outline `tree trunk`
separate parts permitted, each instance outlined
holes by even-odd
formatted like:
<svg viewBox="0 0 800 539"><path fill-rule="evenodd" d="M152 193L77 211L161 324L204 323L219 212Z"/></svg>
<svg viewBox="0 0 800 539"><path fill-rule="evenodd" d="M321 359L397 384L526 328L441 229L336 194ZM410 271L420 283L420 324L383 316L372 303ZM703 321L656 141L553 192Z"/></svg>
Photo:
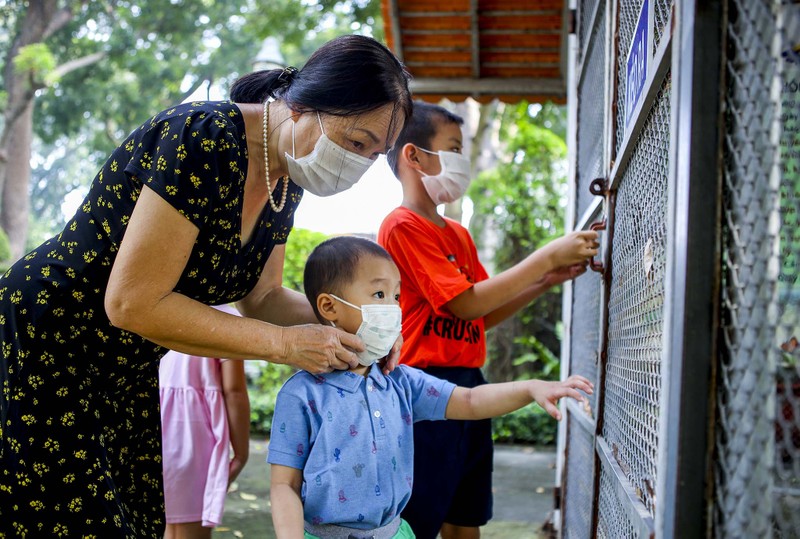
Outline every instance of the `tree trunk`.
<svg viewBox="0 0 800 539"><path fill-rule="evenodd" d="M30 161L33 126L33 106L36 89L43 87L42 81L35 80L32 73L18 71L14 64L14 59L23 47L36 43L40 43L67 24L72 19L71 8L59 9L57 0L30 0L16 36L5 60L3 75L8 98L6 108L3 112L3 129L0 137L0 225L8 235L11 247L13 262L23 254L27 237L29 200L28 189L31 174Z"/></svg>
<svg viewBox="0 0 800 539"><path fill-rule="evenodd" d="M31 172L30 165L33 121L33 101L31 100L13 124L7 127L12 148L8 151L5 169L5 179L2 190L2 201L0 205L0 225L7 234L9 239L11 251L11 260L15 261L24 254L28 228L28 217L29 199L28 190Z"/></svg>

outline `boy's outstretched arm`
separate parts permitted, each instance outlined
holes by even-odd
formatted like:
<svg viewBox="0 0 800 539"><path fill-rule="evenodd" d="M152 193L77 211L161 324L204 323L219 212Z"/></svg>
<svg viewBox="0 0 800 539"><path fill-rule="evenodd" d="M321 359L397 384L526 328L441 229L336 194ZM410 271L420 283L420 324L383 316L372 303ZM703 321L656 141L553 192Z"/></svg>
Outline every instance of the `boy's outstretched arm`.
<svg viewBox="0 0 800 539"><path fill-rule="evenodd" d="M576 231L556 239L529 255L519 263L493 277L477 283L448 302L447 307L454 315L465 320L472 320L485 316L511 303L524 305L543 291L538 286L551 272L574 265L585 265L590 258L597 255L599 246L597 231ZM529 300L524 300L526 295L530 296Z"/></svg>
<svg viewBox="0 0 800 539"><path fill-rule="evenodd" d="M270 496L273 523L277 539L302 539L304 535L304 517L302 501L300 495L302 483L302 470L271 463Z"/></svg>
<svg viewBox="0 0 800 539"><path fill-rule="evenodd" d="M563 397L572 397L579 401L584 400L578 389L587 394L593 394L593 384L587 379L578 375L574 375L563 381L552 381L532 380L487 384L472 388L456 387L448 402L445 415L447 419L475 420L496 417L513 411L535 401L555 419L560 420L561 415L557 407L558 400Z"/></svg>
<svg viewBox="0 0 800 539"><path fill-rule="evenodd" d="M586 272L587 268L587 263L581 263L555 269L549 272L539 280L509 302L494 310L486 314L484 318L485 329L487 330L497 325L515 314L531 302L554 286L576 278Z"/></svg>

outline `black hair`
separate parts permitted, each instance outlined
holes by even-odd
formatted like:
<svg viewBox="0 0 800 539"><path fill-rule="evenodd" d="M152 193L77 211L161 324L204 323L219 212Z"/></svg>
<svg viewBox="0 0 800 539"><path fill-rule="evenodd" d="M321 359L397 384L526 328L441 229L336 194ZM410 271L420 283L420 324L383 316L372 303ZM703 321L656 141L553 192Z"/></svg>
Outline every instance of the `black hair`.
<svg viewBox="0 0 800 539"><path fill-rule="evenodd" d="M417 100L413 104L413 113L406 121L393 148L386 155L389 166L397 176L398 155L404 145L408 143L428 149L437 131L438 126L444 123L451 123L463 126L464 121L462 117L441 106Z"/></svg>
<svg viewBox="0 0 800 539"><path fill-rule="evenodd" d="M407 121L412 112L413 104L409 87L410 75L402 63L383 45L372 38L361 35L344 35L329 41L314 52L299 71L292 68L259 71L245 75L234 82L230 92L230 99L235 102L246 103L262 103L269 97L282 98L292 110L298 112L317 111L338 116L352 116L376 110L388 104L394 104L388 132L393 133L398 121L398 113L402 113L402 120Z"/></svg>
<svg viewBox="0 0 800 539"><path fill-rule="evenodd" d="M312 306L314 313L320 322L324 322L317 308L317 297L322 293L341 294L341 289L355 279L358 262L364 257L371 256L383 258L393 262L391 255L379 244L366 238L354 236L337 236L326 240L316 246L308 258L305 266L303 283L305 294Z"/></svg>

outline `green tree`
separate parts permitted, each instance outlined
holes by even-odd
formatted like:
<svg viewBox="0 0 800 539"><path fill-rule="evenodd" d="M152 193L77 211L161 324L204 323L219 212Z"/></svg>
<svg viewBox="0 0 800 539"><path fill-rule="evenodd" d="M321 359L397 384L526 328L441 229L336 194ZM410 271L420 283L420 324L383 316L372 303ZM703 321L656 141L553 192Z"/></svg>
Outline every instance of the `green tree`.
<svg viewBox="0 0 800 539"><path fill-rule="evenodd" d="M23 253L31 217L38 237L54 233L64 222L59 206L69 191L87 186L104 158L133 128L155 112L185 99L199 88L213 86L227 89L238 76L252 69L252 61L265 36L277 37L288 62L299 64L322 42L341 33L371 33L380 26L379 2L373 1L230 0L225 2L166 0L91 2L66 2L54 0L31 0L24 2L0 0L0 53L4 78L0 84L0 226L8 233L14 258ZM31 148L36 148L35 167L31 172ZM35 212L28 211L32 194Z"/></svg>
<svg viewBox="0 0 800 539"><path fill-rule="evenodd" d="M547 242L562 234L566 196L566 145L563 138L565 126L565 109L554 105L533 105L523 102L515 106L505 106L502 111L500 137L504 142L502 159L496 167L479 175L468 191L476 215L490 216L489 220L477 220L472 232L478 239L486 237L481 227L490 226L497 236L493 264L500 270L510 267ZM489 354L488 373L491 381L502 381L529 376L557 377L559 345L558 322L561 318L561 289L553 289L543 295L518 314L487 333Z"/></svg>

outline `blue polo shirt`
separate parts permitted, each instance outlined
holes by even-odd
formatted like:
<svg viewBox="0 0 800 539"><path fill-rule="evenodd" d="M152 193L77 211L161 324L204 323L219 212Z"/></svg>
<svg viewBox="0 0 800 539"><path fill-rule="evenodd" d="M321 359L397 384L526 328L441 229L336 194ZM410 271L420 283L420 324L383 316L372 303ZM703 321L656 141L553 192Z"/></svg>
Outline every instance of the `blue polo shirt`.
<svg viewBox="0 0 800 539"><path fill-rule="evenodd" d="M313 524L332 524L359 529L372 529L386 525L399 515L411 495L413 471L413 422L444 419L446 407L455 385L403 364L386 376L375 363L366 377L345 370L316 376L303 371L296 373L285 382L276 399L267 462L303 470L304 482L302 492L305 520Z"/></svg>

